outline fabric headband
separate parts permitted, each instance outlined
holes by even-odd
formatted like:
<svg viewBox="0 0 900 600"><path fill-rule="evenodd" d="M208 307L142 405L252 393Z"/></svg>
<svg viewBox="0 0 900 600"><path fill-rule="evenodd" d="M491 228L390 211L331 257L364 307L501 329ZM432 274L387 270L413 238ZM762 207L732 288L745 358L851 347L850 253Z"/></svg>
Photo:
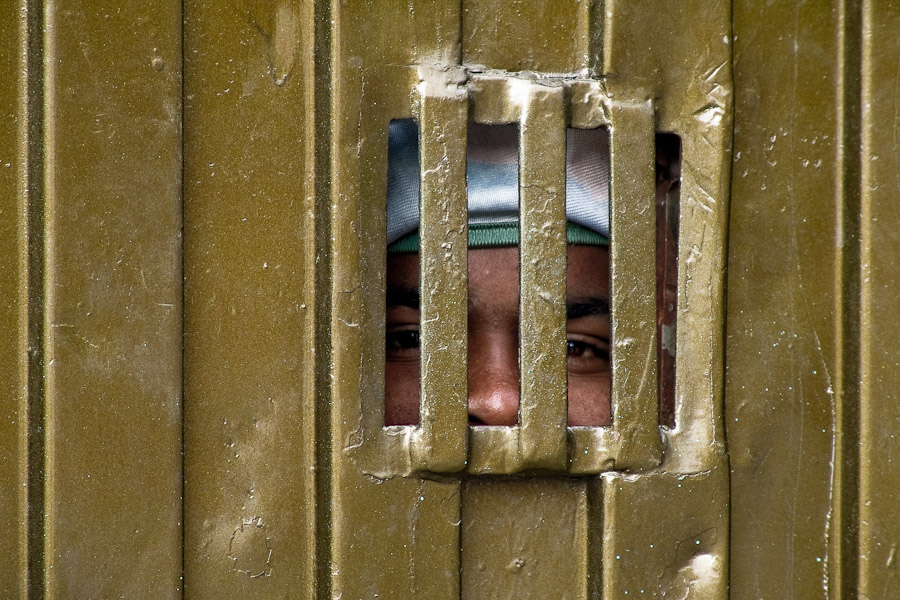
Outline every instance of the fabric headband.
<svg viewBox="0 0 900 600"><path fill-rule="evenodd" d="M518 125L495 125L469 124L466 171L468 195L469 247L509 246L518 244L518 210L519 198L518 163ZM569 243L578 244L607 245L609 236L609 164L609 141L606 129L583 130L569 128L566 137L566 199L567 235ZM389 133L387 202L387 240L390 252L416 252L418 248L420 165L419 159L418 126L411 118L391 121Z"/></svg>

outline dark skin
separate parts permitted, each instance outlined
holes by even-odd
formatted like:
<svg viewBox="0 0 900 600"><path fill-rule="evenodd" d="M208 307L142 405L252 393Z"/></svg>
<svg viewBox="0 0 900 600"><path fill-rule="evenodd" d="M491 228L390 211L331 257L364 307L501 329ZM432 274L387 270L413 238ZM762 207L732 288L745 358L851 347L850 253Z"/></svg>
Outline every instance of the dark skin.
<svg viewBox="0 0 900 600"><path fill-rule="evenodd" d="M469 418L471 424L509 426L518 423L519 393L518 334L518 247L474 249L469 251L469 357ZM610 424L610 375L609 256L606 247L570 246L568 254L567 287L567 308L568 422L570 426L601 426ZM387 282L388 292L386 349L386 425L410 425L418 422L419 376L418 256L414 254L397 254L388 256Z"/></svg>

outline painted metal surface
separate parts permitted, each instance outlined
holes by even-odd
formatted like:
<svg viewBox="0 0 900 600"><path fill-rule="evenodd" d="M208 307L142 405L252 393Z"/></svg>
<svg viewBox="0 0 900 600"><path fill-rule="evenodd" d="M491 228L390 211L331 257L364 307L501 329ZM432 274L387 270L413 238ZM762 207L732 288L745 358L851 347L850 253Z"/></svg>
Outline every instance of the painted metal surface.
<svg viewBox="0 0 900 600"><path fill-rule="evenodd" d="M900 527L897 516L900 504L900 374L900 311L897 292L900 281L900 208L897 203L900 179L895 156L900 125L900 38L900 8L894 3L881 0L864 3L862 15L861 147L860 276L860 448L859 515L859 598L891 597L900 589L897 554L900 543Z"/></svg>
<svg viewBox="0 0 900 600"><path fill-rule="evenodd" d="M10 456L16 468L2 479L10 503L3 502L4 521L11 526L12 560L2 579L3 597L179 597L181 588L181 362L180 179L181 165L180 6L171 2L150 2L128 12L113 6L66 1L9 3L4 6L5 67L14 67L9 79L4 78L4 161L4 236L4 312L3 345L17 354L4 353L4 424L4 466Z"/></svg>
<svg viewBox="0 0 900 600"><path fill-rule="evenodd" d="M889 0L771 3L686 1L524 2L355 2L164 0L128 7L99 2L17 0L0 7L0 111L0 535L0 596L14 598L120 597L475 598L497 597L885 598L897 595L898 312L900 233L896 147L900 10ZM522 123L524 195L525 230L541 234L523 242L523 360L540 364L523 378L521 428L467 428L465 416L465 226L463 221L465 124L469 120ZM560 343L562 230L559 193L565 125L611 127L613 160L614 413L621 422L610 428L565 428L563 356L543 352L547 339ZM425 196L422 242L425 328L422 428L384 427L384 205L388 122L412 116L422 123ZM657 428L652 163L654 130L676 132L683 141L674 427Z"/></svg>
<svg viewBox="0 0 900 600"><path fill-rule="evenodd" d="M139 11L123 13L112 6L94 6L92 11L79 2L56 2L44 6L44 170L43 209L44 397L44 584L47 597L134 596L178 597L181 587L181 288L180 7L173 1L143 3ZM136 568L141 577L123 577L119 574Z"/></svg>
<svg viewBox="0 0 900 600"><path fill-rule="evenodd" d="M28 179L32 155L28 151L28 84L27 19L21 2L8 2L0 8L0 29L7 33L0 42L0 80L6 83L0 87L0 524L0 538L6 541L0 556L0 594L12 598L26 598L29 582L28 453L29 430L28 389L29 358L28 347L28 210Z"/></svg>
<svg viewBox="0 0 900 600"><path fill-rule="evenodd" d="M896 271L880 270L877 284L868 272L873 260L864 256L872 241L879 239L878 259L896 254L889 237L880 237L896 218L890 202L879 201L871 178L878 169L878 132L884 131L884 120L874 126L872 106L888 121L896 119L895 94L870 84L878 71L872 58L892 52L886 39L876 44L865 28L897 31L890 9L876 3L838 2L766 7L752 3L735 4L735 81L737 98L729 264L727 425L732 468L732 594L741 598L799 595L810 598L886 597L876 582L890 582L890 550L873 561L869 543L891 548L890 528L874 543L864 512L890 503L890 482L895 480L888 447L874 441L898 424L891 408L881 403L891 384L872 386L874 373L889 374L875 349L896 338L887 322L865 312L872 298L897 285ZM890 301L880 300L878 307L895 314ZM862 481L883 481L867 488Z"/></svg>
<svg viewBox="0 0 900 600"><path fill-rule="evenodd" d="M184 569L187 598L262 597L315 597L316 517L314 454L316 361L323 359L315 342L315 280L314 159L313 15L310 3L231 3L191 1L184 4L184 88L186 128L184 134L184 272L185 510Z"/></svg>
<svg viewBox="0 0 900 600"><path fill-rule="evenodd" d="M382 370L385 152L388 121L418 114L416 87L428 81L427 70L404 65L423 63L430 69L476 68L471 83L474 119L489 122L516 122L525 114L554 113L523 93L532 85L541 98L566 89L530 84L530 74L503 70L509 57L483 47L476 67L465 62L465 43L472 44L479 32L464 35L462 63L452 30L460 25L456 7L448 3L425 15L408 7L383 7L377 12L351 4L333 9L334 109L330 227L333 274L331 330L332 384L332 562L336 567L329 584L333 595L449 598L541 594L536 588L570 590L573 597L617 596L633 589L655 594L692 590L704 597L721 597L727 584L728 482L720 409L722 398L723 275L730 130L730 14L724 9L695 26L699 37L718 40L703 56L666 47L651 54L633 41L637 31L655 30L660 40L676 34L678 26L644 6L609 4L600 25L609 35L603 64L583 55L567 56L568 79L609 72L610 86L583 99L612 121L614 188L621 192L618 227L623 240L613 286L618 286L620 335L635 342L619 368L619 407L625 423L642 422L649 439L626 436L621 457L631 456L637 469L663 461L657 472L638 477L613 474L598 480L571 480L573 495L542 492L539 485L517 485L516 480L490 479L460 488L459 479L421 480L407 450L413 428L381 428L384 383ZM656 411L654 262L649 260L655 241L652 177L654 103L659 105L656 127L681 133L691 162L685 169L682 272L681 302L696 312L683 315L689 326L679 341L689 352L679 364L677 427L665 433L667 453L660 459L637 458L660 442ZM472 428L470 470L483 473L521 471L517 428ZM553 515L570 515L578 525L568 537L540 527L518 532L516 522L487 516L500 506L530 506L536 521L552 522ZM541 571L539 584L531 569L514 570L502 578L479 577L466 569L503 573L511 560L529 561L528 548L540 548L567 564L582 565L574 580L568 571ZM640 561L616 561L616 553L643 553L634 543L636 530L655 542L653 555L674 569L666 579ZM507 48L525 35L515 20L494 32L493 48ZM693 60L692 77L664 77L663 65ZM462 563L459 555L460 530L479 520L496 521L484 535L462 535ZM525 538L521 557L497 551L497 540ZM551 176L547 159L540 168L523 165L523 179ZM658 519L674 501L685 510L677 524ZM457 298L428 296L438 315L451 309ZM416 559L425 539L436 562ZM529 64L541 63L543 49L529 46ZM551 326L549 314L522 329ZM545 445L555 440L549 429L537 438ZM685 8L680 25L688 23L692 8ZM544 141L556 130L545 123ZM390 43L372 45L389 34ZM573 16L585 8L572 4Z"/></svg>

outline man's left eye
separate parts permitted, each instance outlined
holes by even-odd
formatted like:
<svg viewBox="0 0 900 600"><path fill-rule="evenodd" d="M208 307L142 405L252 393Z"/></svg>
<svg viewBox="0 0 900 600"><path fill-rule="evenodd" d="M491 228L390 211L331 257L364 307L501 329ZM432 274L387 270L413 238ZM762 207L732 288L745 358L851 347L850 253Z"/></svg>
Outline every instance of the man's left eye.
<svg viewBox="0 0 900 600"><path fill-rule="evenodd" d="M388 330L386 334L386 354L387 360L393 360L397 361L408 360L418 360L420 343L418 328L409 328L403 329Z"/></svg>
<svg viewBox="0 0 900 600"><path fill-rule="evenodd" d="M586 373L608 370L609 366L609 349L607 344L599 340L595 341L582 338L576 338L570 337L567 341L567 355L568 369L573 372Z"/></svg>

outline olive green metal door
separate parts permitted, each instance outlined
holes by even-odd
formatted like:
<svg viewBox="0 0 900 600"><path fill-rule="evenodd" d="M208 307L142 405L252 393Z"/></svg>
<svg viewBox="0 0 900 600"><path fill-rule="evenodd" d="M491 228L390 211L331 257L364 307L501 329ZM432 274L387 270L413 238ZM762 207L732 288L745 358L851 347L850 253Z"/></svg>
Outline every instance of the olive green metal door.
<svg viewBox="0 0 900 600"><path fill-rule="evenodd" d="M446 1L157 0L136 5L95 0L16 0L0 6L0 387L0 595L4 598L891 598L900 594L897 569L900 405L900 207L900 172L892 156L899 126L900 7L886 0L777 3L637 0ZM607 127L611 137L613 424L607 427L565 427L565 372L524 341L520 423L510 428L469 427L465 418L465 318L455 306L466 281L464 244L443 245L465 200L465 129L468 122L519 124L523 214L561 199L545 192L562 174L564 129ZM385 207L388 123L414 117L422 130L422 281L436 292L422 302L432 341L422 352L442 370L423 374L420 425L384 427ZM675 366L656 364L654 136L664 131L682 140ZM560 276L533 266L543 257L564 258L565 244L542 236L543 220L523 216L522 279L523 340L558 335L560 315L544 309L565 294ZM674 367L673 413L660 419L656 371Z"/></svg>

